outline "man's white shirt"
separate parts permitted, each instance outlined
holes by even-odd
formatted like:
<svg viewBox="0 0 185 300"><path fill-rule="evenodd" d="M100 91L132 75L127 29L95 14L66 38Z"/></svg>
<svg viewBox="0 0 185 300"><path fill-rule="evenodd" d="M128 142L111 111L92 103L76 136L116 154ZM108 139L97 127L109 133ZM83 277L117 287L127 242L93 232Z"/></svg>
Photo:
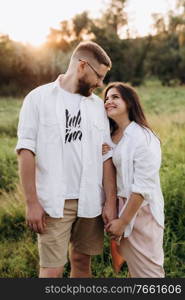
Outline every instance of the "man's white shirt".
<svg viewBox="0 0 185 300"><path fill-rule="evenodd" d="M36 156L36 187L38 199L46 212L52 217L58 218L63 217L63 210L66 197L70 191L68 183L66 181L66 162L70 160L70 155L66 158L65 152L66 140L70 140L69 133L66 137L66 116L70 117L66 112L66 102L63 96L63 91L60 86L58 77L56 81L39 87L30 92L26 97L21 108L18 129L18 140L16 150L25 149L31 150ZM81 165L80 174L81 174L79 187L78 216L91 218L102 214L102 205L104 200L104 196L102 184L103 170L103 162L112 156L111 150L106 155L102 156L102 144L105 142L111 144L109 123L106 114L103 101L97 96L93 94L87 98L82 96L79 102L80 118L80 129L82 136L80 141L79 166ZM81 135L79 131L78 137Z"/></svg>

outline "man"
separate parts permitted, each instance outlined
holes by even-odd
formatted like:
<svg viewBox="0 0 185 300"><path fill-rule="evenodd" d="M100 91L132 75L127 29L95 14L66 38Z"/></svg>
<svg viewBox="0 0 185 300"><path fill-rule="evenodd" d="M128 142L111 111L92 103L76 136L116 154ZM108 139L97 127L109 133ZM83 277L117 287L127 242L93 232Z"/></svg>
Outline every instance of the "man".
<svg viewBox="0 0 185 300"><path fill-rule="evenodd" d="M91 277L91 256L101 253L103 246L103 235L104 225L101 217L103 203L103 219L105 224L116 217L116 191L115 176L110 152L103 159L102 154L102 144L110 138L109 126L104 107L103 101L97 96L92 93L95 88L102 86L103 80L107 72L111 67L110 59L104 50L94 42L84 42L79 44L73 53L67 71L64 75L60 75L56 81L39 87L30 92L25 99L21 110L18 131L18 142L16 148L18 152L20 175L26 200L26 217L28 226L34 231L38 233L38 244L40 260L40 270L39 277L58 277L62 275L67 258L68 245L70 241L71 277ZM106 201L104 203L103 186Z"/></svg>

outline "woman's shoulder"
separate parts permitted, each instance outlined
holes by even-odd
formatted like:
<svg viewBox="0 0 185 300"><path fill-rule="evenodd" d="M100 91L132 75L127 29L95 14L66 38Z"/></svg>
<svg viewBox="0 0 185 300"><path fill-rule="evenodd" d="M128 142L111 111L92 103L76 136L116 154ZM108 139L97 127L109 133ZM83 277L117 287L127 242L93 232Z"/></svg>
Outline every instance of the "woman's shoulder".
<svg viewBox="0 0 185 300"><path fill-rule="evenodd" d="M152 131L152 130L146 127L142 126L135 122L133 122L133 130L130 131L130 135L134 144L137 146L142 145L150 145L151 142L155 142L160 143L160 142L158 138Z"/></svg>
<svg viewBox="0 0 185 300"><path fill-rule="evenodd" d="M145 138L146 133L150 134L150 130L144 127L143 127L134 121L132 121L128 126L125 131L125 134L131 137L138 137L143 138L141 137Z"/></svg>

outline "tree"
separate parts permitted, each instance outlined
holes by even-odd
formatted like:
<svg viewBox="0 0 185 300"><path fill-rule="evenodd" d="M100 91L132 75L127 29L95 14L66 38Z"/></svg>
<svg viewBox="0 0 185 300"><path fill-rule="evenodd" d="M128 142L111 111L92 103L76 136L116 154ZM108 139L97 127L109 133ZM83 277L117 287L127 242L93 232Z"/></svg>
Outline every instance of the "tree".
<svg viewBox="0 0 185 300"><path fill-rule="evenodd" d="M152 14L152 17L154 21L153 27L155 31L155 34L158 35L163 35L167 33L167 26L165 22L164 18L161 14L157 13L153 13L155 14Z"/></svg>
<svg viewBox="0 0 185 300"><path fill-rule="evenodd" d="M50 32L48 36L47 35L47 40L45 46L49 48L55 49L59 49L65 52L67 52L68 51L70 47L70 43L73 38L72 30L72 26L70 21L65 20L61 22L60 23L60 29L58 29L50 28Z"/></svg>
<svg viewBox="0 0 185 300"><path fill-rule="evenodd" d="M131 79L130 79L132 84L135 86L138 86L142 84L144 80L145 74L145 63L146 59L151 47L152 41L152 37L150 34L147 38L139 39L139 48L140 49L134 48L135 49L135 55L133 56L133 60L135 56L135 65L133 75ZM136 50L137 49L137 52Z"/></svg>
<svg viewBox="0 0 185 300"><path fill-rule="evenodd" d="M123 26L127 24L127 15L124 9L125 7L126 0L110 0L110 1L107 8L103 14L101 18L101 23L106 27L108 31L110 31L116 35L119 35L119 31Z"/></svg>
<svg viewBox="0 0 185 300"><path fill-rule="evenodd" d="M75 39L78 41L82 40L87 37L88 37L92 23L88 15L88 12L85 11L80 14L78 14L72 19L73 27L73 31L75 35Z"/></svg>

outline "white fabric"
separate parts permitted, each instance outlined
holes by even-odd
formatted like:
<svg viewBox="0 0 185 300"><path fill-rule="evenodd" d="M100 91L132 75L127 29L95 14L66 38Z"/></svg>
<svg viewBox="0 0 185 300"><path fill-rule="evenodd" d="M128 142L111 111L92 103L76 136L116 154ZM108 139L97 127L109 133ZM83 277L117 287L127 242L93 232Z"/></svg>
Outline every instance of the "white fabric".
<svg viewBox="0 0 185 300"><path fill-rule="evenodd" d="M80 94L71 93L61 88L61 99L64 100L60 103L64 103L65 107L65 118L63 126L65 127L65 132L64 155L64 164L65 184L66 190L64 194L65 199L78 199L79 197L80 182L81 178L82 164L82 143L81 118L80 105L82 97Z"/></svg>
<svg viewBox="0 0 185 300"><path fill-rule="evenodd" d="M122 160L122 144L124 140L124 138L122 138L119 142L118 144L113 143L112 149L113 149L112 159L114 164L116 168L116 174L117 192L117 197L126 198L126 191L124 183L123 169ZM141 206L142 207L148 204L148 201L144 199Z"/></svg>
<svg viewBox="0 0 185 300"><path fill-rule="evenodd" d="M160 143L156 136L149 130L143 128L133 121L127 127L124 132L122 139L117 146L110 144L114 147L113 154L113 162L117 168L118 180L118 192L121 197L127 198L127 200L119 215L121 215L129 200L131 193L140 193L144 198L142 206L149 204L151 212L158 224L164 227L164 199L161 191L159 173L161 162L161 154ZM127 237L131 234L137 213L136 214L128 225L125 230L124 236Z"/></svg>
<svg viewBox="0 0 185 300"><path fill-rule="evenodd" d="M58 218L63 217L63 211L65 199L65 193L66 187L65 183L64 162L64 147L65 127L63 126L65 118L65 106L62 105L61 90L58 77L56 81L39 87L30 92L25 99L21 109L18 130L18 142L16 148L17 151L23 148L31 150L36 156L36 186L38 198L45 211L52 217ZM80 184L80 189L78 205L78 216L91 218L100 215L102 211L103 193L102 183L103 167L103 162L112 156L111 150L102 158L102 143L110 143L110 133L109 124L104 107L103 101L97 96L93 94L89 97L82 97L80 105L81 116L82 142L82 172Z"/></svg>
<svg viewBox="0 0 185 300"><path fill-rule="evenodd" d="M125 198L124 183L122 174L121 163L122 155L121 151L122 149L121 145L123 141L123 139L121 139L117 145L114 143L113 142L112 149L113 147L113 152L112 159L114 164L116 168L116 174L117 192L117 196Z"/></svg>

